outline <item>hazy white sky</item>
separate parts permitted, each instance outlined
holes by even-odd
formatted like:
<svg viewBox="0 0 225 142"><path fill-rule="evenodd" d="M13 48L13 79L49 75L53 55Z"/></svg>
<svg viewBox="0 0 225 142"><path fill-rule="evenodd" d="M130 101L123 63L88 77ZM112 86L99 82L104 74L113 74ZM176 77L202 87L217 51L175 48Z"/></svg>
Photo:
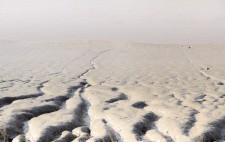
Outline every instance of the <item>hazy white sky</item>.
<svg viewBox="0 0 225 142"><path fill-rule="evenodd" d="M105 40L126 40L156 43L225 43L225 0L0 0L0 39L31 40L65 40L82 39Z"/></svg>

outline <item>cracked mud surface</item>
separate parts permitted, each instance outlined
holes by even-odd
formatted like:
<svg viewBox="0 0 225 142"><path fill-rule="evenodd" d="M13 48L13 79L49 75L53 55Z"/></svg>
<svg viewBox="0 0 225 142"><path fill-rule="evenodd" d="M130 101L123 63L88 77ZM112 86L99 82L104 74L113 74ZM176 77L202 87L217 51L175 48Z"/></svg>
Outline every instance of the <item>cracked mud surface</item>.
<svg viewBox="0 0 225 142"><path fill-rule="evenodd" d="M51 141L58 142L112 142L134 142L138 141L149 142L155 141L164 142L198 142L225 141L225 53L225 46L205 45L193 45L191 49L184 45L158 45L120 42L75 41L73 42L7 42L0 44L0 129L5 131L9 141L20 142L24 141L37 142L47 142Z"/></svg>

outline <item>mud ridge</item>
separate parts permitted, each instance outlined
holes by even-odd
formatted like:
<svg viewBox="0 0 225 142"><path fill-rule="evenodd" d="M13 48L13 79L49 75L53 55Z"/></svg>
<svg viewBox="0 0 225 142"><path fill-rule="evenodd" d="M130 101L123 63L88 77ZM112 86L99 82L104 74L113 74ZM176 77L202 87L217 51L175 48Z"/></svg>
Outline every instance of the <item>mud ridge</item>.
<svg viewBox="0 0 225 142"><path fill-rule="evenodd" d="M73 113L74 117L74 119L70 122L64 123L60 125L55 126L51 126L44 130L48 133L43 134L38 140L39 141L47 141L45 140L51 141L58 138L61 134L63 131L68 130L66 131L71 131L75 128L82 126L83 126L83 122L84 124L82 117L81 117L83 113L84 105L82 102L81 104L77 106L77 107L74 111Z"/></svg>
<svg viewBox="0 0 225 142"><path fill-rule="evenodd" d="M143 136L145 135L148 130L154 129L154 122L158 120L159 119L158 116L151 112L146 114L145 114L140 121L134 124L133 128L133 132L136 136L137 141L141 141L143 140Z"/></svg>
<svg viewBox="0 0 225 142"><path fill-rule="evenodd" d="M223 119L220 119L209 124L211 128L209 131L205 132L201 135L195 138L196 141L206 142L217 141L221 140L225 140L225 138L223 136L223 131L225 127L225 118L221 118Z"/></svg>
<svg viewBox="0 0 225 142"><path fill-rule="evenodd" d="M73 112L74 118L74 119L67 123L55 126L51 126L44 130L49 132L47 133L42 135L39 139L39 141L53 140L57 138L58 138L61 133L62 132L66 130L70 131L77 127L83 126L85 125L89 125L89 120L87 112L88 106L88 102L87 102L82 98L82 94L87 86L91 86L88 83L84 82L79 82L81 83L77 86L75 86L69 87L68 91L66 96L58 96L54 98L45 100L47 102L53 101L56 105L57 103L58 109L54 111L51 112L55 112L67 108L63 108L63 105L65 105L66 101L73 97L76 92L78 92L79 96L82 101L79 105L77 105ZM40 115L45 114L47 113L43 113ZM29 121L28 119L27 124ZM36 116L37 117L41 115ZM28 129L30 128L25 128ZM24 129L23 131L25 131Z"/></svg>
<svg viewBox="0 0 225 142"><path fill-rule="evenodd" d="M68 100L71 96L80 86L72 86L74 87L70 87L68 90L67 96L58 96L51 99L47 99L43 101L48 102L52 102L52 104L40 106L41 107L35 107L25 110L21 110L21 112L17 112L16 114L12 114L14 115L12 120L7 124L7 132L10 138L14 138L15 136L20 134L24 134L24 132L27 131L23 129L30 129L24 126L24 125L29 122L29 120L35 117L37 117L41 115L58 111L66 100ZM43 84L47 82L43 82L39 89L40 91L43 86L44 86ZM43 95L46 93L42 92L41 91L41 95Z"/></svg>
<svg viewBox="0 0 225 142"><path fill-rule="evenodd" d="M21 110L21 111L16 113L8 123L7 123L5 128L9 138L13 139L16 136L20 134L23 134L24 128L24 122L29 121L29 120L42 114L48 113L59 110L59 109L58 105L52 104L50 105L45 105L37 107L30 108L30 110Z"/></svg>

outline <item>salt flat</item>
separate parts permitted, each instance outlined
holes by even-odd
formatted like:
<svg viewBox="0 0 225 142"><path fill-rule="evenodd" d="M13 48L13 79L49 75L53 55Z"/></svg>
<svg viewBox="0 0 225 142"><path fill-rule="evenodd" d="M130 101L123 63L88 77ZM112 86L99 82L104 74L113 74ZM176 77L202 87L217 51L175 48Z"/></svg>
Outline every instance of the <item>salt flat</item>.
<svg viewBox="0 0 225 142"><path fill-rule="evenodd" d="M85 41L45 42L22 42L0 41L0 129L5 130L10 140L17 142L21 141L42 142L54 141L55 142L83 141L92 142L111 142L132 142L141 141L146 142L150 141L165 142L225 141L225 45L160 45L123 42Z"/></svg>

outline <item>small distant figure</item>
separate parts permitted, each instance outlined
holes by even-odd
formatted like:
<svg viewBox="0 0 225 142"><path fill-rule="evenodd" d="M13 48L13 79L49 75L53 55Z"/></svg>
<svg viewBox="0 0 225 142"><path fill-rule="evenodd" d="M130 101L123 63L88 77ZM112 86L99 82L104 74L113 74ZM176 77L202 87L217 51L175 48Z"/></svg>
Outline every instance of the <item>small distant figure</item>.
<svg viewBox="0 0 225 142"><path fill-rule="evenodd" d="M190 49L191 47L192 46L187 47Z"/></svg>
<svg viewBox="0 0 225 142"><path fill-rule="evenodd" d="M211 68L208 67L205 69L209 70Z"/></svg>

